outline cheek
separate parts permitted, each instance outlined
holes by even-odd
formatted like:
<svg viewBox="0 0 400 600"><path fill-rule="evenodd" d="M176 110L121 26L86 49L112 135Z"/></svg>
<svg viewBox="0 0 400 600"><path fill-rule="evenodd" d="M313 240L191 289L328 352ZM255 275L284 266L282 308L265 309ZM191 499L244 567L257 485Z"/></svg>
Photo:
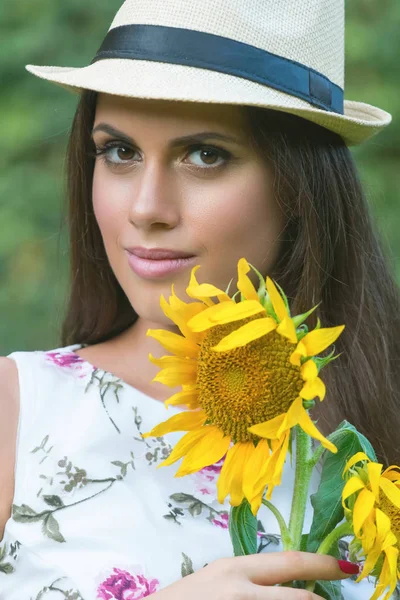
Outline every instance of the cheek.
<svg viewBox="0 0 400 600"><path fill-rule="evenodd" d="M237 177L221 183L219 188L209 194L202 192L201 214L197 214L197 226L199 234L203 239L204 244L210 251L214 249L217 253L224 247L232 256L232 252L248 254L254 259L254 253L257 249L261 254L265 254L265 250L275 243L284 225L284 218L274 198L272 186L272 177L263 167L240 173Z"/></svg>
<svg viewBox="0 0 400 600"><path fill-rule="evenodd" d="M116 202L115 199L121 197L121 193L118 185L109 178L102 177L100 168L96 166L94 173L92 190L93 196L93 210L105 244L107 247L107 241L112 234L120 229L120 225L124 217L123 202Z"/></svg>

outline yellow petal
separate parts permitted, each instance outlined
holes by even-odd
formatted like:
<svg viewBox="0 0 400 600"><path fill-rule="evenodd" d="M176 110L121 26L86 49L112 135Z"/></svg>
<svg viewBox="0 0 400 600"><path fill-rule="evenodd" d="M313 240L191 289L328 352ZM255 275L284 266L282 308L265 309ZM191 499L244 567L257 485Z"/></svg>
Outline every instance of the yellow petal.
<svg viewBox="0 0 400 600"><path fill-rule="evenodd" d="M179 369L175 367L167 368L163 369L154 377L152 381L162 383L170 387L175 387L181 385L186 385L195 384L197 379L197 371L198 370L194 371L192 366L184 367L182 365Z"/></svg>
<svg viewBox="0 0 400 600"><path fill-rule="evenodd" d="M324 398L326 393L326 389L325 385L321 379L318 377L312 381L307 381L304 385L300 392L300 396L304 399L308 400L312 400L318 396L322 402Z"/></svg>
<svg viewBox="0 0 400 600"><path fill-rule="evenodd" d="M285 317L280 323L277 328L277 332L282 336L286 338L291 342L295 344L298 342L297 337L296 329L294 323L290 317Z"/></svg>
<svg viewBox="0 0 400 600"><path fill-rule="evenodd" d="M323 447L324 447L333 453L337 453L337 447L321 434L312 421L307 412L303 407L302 409L301 416L299 420L299 424L304 431L310 436L320 441Z"/></svg>
<svg viewBox="0 0 400 600"><path fill-rule="evenodd" d="M358 536L363 525L365 521L373 509L375 504L375 496L368 489L364 488L359 494L355 502L353 510L353 519L354 533Z"/></svg>
<svg viewBox="0 0 400 600"><path fill-rule="evenodd" d="M335 342L344 329L344 325L335 327L315 329L307 334L301 341L306 349L306 356L314 356L323 351Z"/></svg>
<svg viewBox="0 0 400 600"><path fill-rule="evenodd" d="M240 443L236 444L238 447L235 463L231 467L233 470L233 476L231 480L230 491L230 504L233 506L239 506L244 497L243 484L243 474L248 460L254 449L254 445L252 441L250 442Z"/></svg>
<svg viewBox="0 0 400 600"><path fill-rule="evenodd" d="M300 340L297 345L297 346L293 352L290 357L290 363L296 366L301 366L301 358L307 356L307 350L302 340Z"/></svg>
<svg viewBox="0 0 400 600"><path fill-rule="evenodd" d="M199 391L194 387L193 389L185 390L176 393L169 398L163 403L166 408L171 405L189 405L198 404Z"/></svg>
<svg viewBox="0 0 400 600"><path fill-rule="evenodd" d="M258 294L254 287L254 286L247 274L250 270L250 267L248 263L245 258L241 258L238 263L238 278L237 287L243 295L246 300L253 300L259 302Z"/></svg>
<svg viewBox="0 0 400 600"><path fill-rule="evenodd" d="M264 438L269 439L278 438L278 432L285 418L285 414L282 414L266 422L254 425L248 428L248 431L254 434L259 436L260 438Z"/></svg>
<svg viewBox="0 0 400 600"><path fill-rule="evenodd" d="M200 440L186 455L180 467L174 477L181 477L198 471L207 466L212 465L219 461L227 453L231 440L230 436L225 436L223 432L217 426L208 426L208 435Z"/></svg>
<svg viewBox="0 0 400 600"><path fill-rule="evenodd" d="M346 464L345 469L344 467L343 475L357 463L363 461L371 462L368 456L363 452L358 452L350 458Z"/></svg>
<svg viewBox="0 0 400 600"><path fill-rule="evenodd" d="M380 486L383 491L387 497L393 505L400 509L400 490L390 481L384 478L380 478Z"/></svg>
<svg viewBox="0 0 400 600"><path fill-rule="evenodd" d="M197 429L190 431L183 436L175 446L170 454L163 462L159 464L156 468L159 468L163 466L168 466L172 464L181 458L194 446L204 437L208 436L208 426L204 426Z"/></svg>
<svg viewBox="0 0 400 600"><path fill-rule="evenodd" d="M261 304L253 301L244 301L237 304L233 301L221 303L208 308L188 321L188 325L192 331L197 332L204 331L218 324L225 324L243 319L265 311Z"/></svg>
<svg viewBox="0 0 400 600"><path fill-rule="evenodd" d="M210 298L199 295L196 295L200 284L198 282L195 275L197 271L201 265L197 265L192 268L189 285L186 289L186 292L189 297L203 301L207 306L213 306L214 302Z"/></svg>
<svg viewBox="0 0 400 600"><path fill-rule="evenodd" d="M394 482L399 482L400 485L400 476L399 467L395 465L392 465L386 469L385 470L382 475L384 477Z"/></svg>
<svg viewBox="0 0 400 600"><path fill-rule="evenodd" d="M201 410L199 411L184 411L174 415L167 420L157 425L151 431L142 434L142 438L153 437L158 437L170 432L179 431L189 431L202 426L207 419L207 415Z"/></svg>
<svg viewBox="0 0 400 600"><path fill-rule="evenodd" d="M389 517L377 507L376 512L376 520L377 536L379 540L383 543L387 538L388 534L391 533L391 521Z"/></svg>
<svg viewBox="0 0 400 600"><path fill-rule="evenodd" d="M280 322L281 321L288 317L290 320L290 316L288 312L284 301L277 288L271 278L267 277L266 281L266 285L267 291L269 295L275 312Z"/></svg>
<svg viewBox="0 0 400 600"><path fill-rule="evenodd" d="M370 462L367 465L368 476L372 492L373 492L377 501L379 498L379 484L383 465L378 463Z"/></svg>
<svg viewBox="0 0 400 600"><path fill-rule="evenodd" d="M398 557L399 553L398 549L393 547L385 549L385 558L379 578L379 584L376 589L374 594L371 598L371 600L377 600L383 593L388 586L389 589L382 600L390 600L398 582L397 571Z"/></svg>
<svg viewBox="0 0 400 600"><path fill-rule="evenodd" d="M277 433L278 437L281 437L284 432L292 428L299 423L302 415L305 411L303 407L303 401L299 396L292 404L284 415L284 419L280 428Z"/></svg>
<svg viewBox="0 0 400 600"><path fill-rule="evenodd" d="M191 367L196 373L198 364L196 360L188 358L184 358L175 356L169 356L167 355L160 358L154 358L150 352L149 356L149 360L154 364L162 368L167 368L171 367L182 368Z"/></svg>
<svg viewBox="0 0 400 600"><path fill-rule="evenodd" d="M195 343L200 343L202 338L202 337L192 331L188 326L187 321L184 315L180 311L172 309L172 308L161 294L160 305L165 315L172 321L176 324L184 336L188 339Z"/></svg>
<svg viewBox="0 0 400 600"><path fill-rule="evenodd" d="M253 509L255 505L254 504L255 496L259 496L259 490L255 490L255 484L259 477L261 470L269 459L271 452L268 442L262 438L258 443L249 457L244 470L243 479L243 491L246 497L251 504ZM258 497L259 503L257 509L253 514L256 514L261 504L261 497Z"/></svg>
<svg viewBox="0 0 400 600"><path fill-rule="evenodd" d="M167 351L174 353L177 356L184 357L197 358L199 353L200 347L195 343L178 334L162 329L154 330L156 329L148 329L146 335L155 339L161 343Z"/></svg>
<svg viewBox="0 0 400 600"><path fill-rule="evenodd" d="M231 491L233 479L237 476L235 468L238 463L238 458L241 452L241 448L240 444L234 444L228 451L217 482L218 500L219 503L223 504L226 497Z"/></svg>
<svg viewBox="0 0 400 600"><path fill-rule="evenodd" d="M208 283L204 283L189 288L191 293L190 297L195 297L204 300L204 298L217 297L221 301L227 301L231 302L232 300L226 293L213 285Z"/></svg>
<svg viewBox="0 0 400 600"><path fill-rule="evenodd" d="M244 346L250 342L258 339L276 329L276 323L274 319L265 316L264 318L258 319L245 324L222 339L213 349L218 352L225 351Z"/></svg>
<svg viewBox="0 0 400 600"><path fill-rule="evenodd" d="M363 482L358 476L354 476L349 479L346 483L343 489L342 494L342 502L344 503L346 499L350 497L352 495L365 487L364 483Z"/></svg>
<svg viewBox="0 0 400 600"><path fill-rule="evenodd" d="M318 367L314 361L315 360L309 359L302 365L300 370L302 378L305 381L311 381L315 380L318 376Z"/></svg>

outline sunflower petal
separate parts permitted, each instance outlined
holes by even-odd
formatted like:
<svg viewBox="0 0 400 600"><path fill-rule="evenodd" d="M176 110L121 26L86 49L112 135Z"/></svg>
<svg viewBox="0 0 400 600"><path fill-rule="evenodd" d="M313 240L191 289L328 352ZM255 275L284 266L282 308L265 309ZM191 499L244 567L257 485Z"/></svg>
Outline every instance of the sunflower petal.
<svg viewBox="0 0 400 600"><path fill-rule="evenodd" d="M309 435L314 438L320 441L323 447L324 447L333 453L337 453L337 447L321 434L312 421L307 412L303 407L302 409L301 416L299 420L299 424L304 431Z"/></svg>
<svg viewBox="0 0 400 600"><path fill-rule="evenodd" d="M175 323L185 337L195 343L200 343L203 336L199 335L198 333L194 332L188 327L187 320L182 312L178 310L174 310L167 302L162 294L160 300L160 305L164 313L169 319Z"/></svg>
<svg viewBox="0 0 400 600"><path fill-rule="evenodd" d="M169 398L163 403L166 408L171 405L198 405L198 401L199 393L196 387L188 390L184 390L176 393Z"/></svg>
<svg viewBox="0 0 400 600"><path fill-rule="evenodd" d="M259 301L258 295L253 284L247 274L250 270L250 266L245 258L241 258L238 263L238 278L237 287L240 291L246 300L252 300Z"/></svg>
<svg viewBox="0 0 400 600"><path fill-rule="evenodd" d="M197 294L198 290L200 284L198 282L196 278L196 274L197 270L201 267L201 265L197 265L192 268L189 285L186 289L186 292L189 297L203 301L207 306L213 306L214 302L210 298Z"/></svg>
<svg viewBox="0 0 400 600"><path fill-rule="evenodd" d="M243 480L243 491L245 496L248 500L250 502L253 515L256 515L261 505L263 492L266 484L263 481L257 490L254 484L258 481L260 472L270 457L271 452L267 440L261 439L249 457L246 465L244 469Z"/></svg>
<svg viewBox="0 0 400 600"><path fill-rule="evenodd" d="M163 345L166 350L175 354L176 356L194 358L198 358L200 347L195 343L182 336L164 329L148 329L146 335L155 339Z"/></svg>
<svg viewBox="0 0 400 600"><path fill-rule="evenodd" d="M279 438L286 431L292 428L299 423L301 417L303 412L305 412L302 399L299 396L292 404L284 415L284 419L280 428L277 434Z"/></svg>
<svg viewBox="0 0 400 600"><path fill-rule="evenodd" d="M182 437L175 446L169 456L161 463L156 467L157 469L163 466L168 466L172 464L181 458L195 445L204 437L208 436L208 426L204 426L189 432L182 436Z"/></svg>
<svg viewBox="0 0 400 600"><path fill-rule="evenodd" d="M365 488L365 486L363 482L358 476L354 476L349 479L346 483L343 489L342 494L342 500L343 502L352 495L360 490Z"/></svg>
<svg viewBox="0 0 400 600"><path fill-rule="evenodd" d="M315 329L307 334L301 341L306 348L307 356L314 356L323 351L336 341L344 329L344 325L335 327Z"/></svg>
<svg viewBox="0 0 400 600"><path fill-rule="evenodd" d="M268 293L270 297L274 310L280 322L286 318L290 319L290 315L288 311L284 301L277 288L275 284L269 276L266 280L266 285Z"/></svg>
<svg viewBox="0 0 400 600"><path fill-rule="evenodd" d="M308 359L301 367L300 371L301 373L302 379L305 381L314 381L318 376L318 368L316 364L313 359Z"/></svg>
<svg viewBox="0 0 400 600"><path fill-rule="evenodd" d="M362 527L365 521L371 512L374 508L375 502L375 495L366 488L364 488L358 495L354 505L353 512L353 521L354 531L357 537L359 535Z"/></svg>
<svg viewBox="0 0 400 600"><path fill-rule="evenodd" d="M223 432L216 426L208 426L208 435L200 440L185 456L180 467L174 477L181 477L198 471L205 467L216 463L227 453L231 440L230 436L225 436Z"/></svg>
<svg viewBox="0 0 400 600"><path fill-rule="evenodd" d="M197 370L194 370L192 366L188 366L186 367L182 366L178 368L175 367L171 368L169 367L161 370L152 380L152 382L157 382L162 383L170 387L175 387L181 385L186 385L195 384L197 379Z"/></svg>
<svg viewBox="0 0 400 600"><path fill-rule="evenodd" d="M344 469L343 471L343 475L352 468L355 464L359 462L364 461L370 462L370 460L368 456L363 452L358 452L350 458L346 464Z"/></svg>
<svg viewBox="0 0 400 600"><path fill-rule="evenodd" d="M299 394L302 398L308 400L312 400L318 396L322 402L324 398L326 393L326 388L324 382L318 377L312 381L307 381L304 385Z"/></svg>
<svg viewBox="0 0 400 600"><path fill-rule="evenodd" d="M234 444L228 451L217 482L217 491L218 503L223 504L226 497L230 492L232 484L233 479L236 475L235 471L235 467L237 463L237 457L240 450L240 444Z"/></svg>
<svg viewBox="0 0 400 600"><path fill-rule="evenodd" d="M233 468L233 475L230 488L230 502L232 506L239 506L244 497L243 484L243 478L244 470L254 448L254 444L253 441L242 443L237 443L238 450Z"/></svg>
<svg viewBox="0 0 400 600"><path fill-rule="evenodd" d="M379 500L379 483L381 475L383 465L378 463L370 462L367 465L368 476L372 491L375 496L376 500Z"/></svg>
<svg viewBox="0 0 400 600"><path fill-rule="evenodd" d="M265 311L263 307L259 302L251 301L245 301L238 303L232 301L228 302L223 302L208 308L188 321L188 326L195 332L205 331L211 327L236 321L252 316Z"/></svg>
<svg viewBox="0 0 400 600"><path fill-rule="evenodd" d="M400 489L390 481L382 477L380 480L380 486L383 491L392 504L398 508L400 508Z"/></svg>
<svg viewBox="0 0 400 600"><path fill-rule="evenodd" d="M285 317L280 323L277 328L277 332L282 336L288 339L294 344L298 343L296 329L292 320L290 317Z"/></svg>
<svg viewBox="0 0 400 600"><path fill-rule="evenodd" d="M149 357L150 362L162 368L168 368L172 367L177 368L183 367L185 368L191 366L196 373L197 371L197 361L189 358L185 358L174 356L169 356L167 355L160 358L154 358L150 352Z"/></svg>
<svg viewBox="0 0 400 600"><path fill-rule="evenodd" d="M244 346L249 343L273 331L277 327L275 320L269 317L262 317L264 318L254 320L247 323L223 338L213 349L218 352L225 351Z"/></svg>
<svg viewBox="0 0 400 600"><path fill-rule="evenodd" d="M189 431L202 426L207 419L207 415L201 410L199 411L184 411L174 415L167 420L157 425L150 431L142 434L142 438L153 437L157 437L162 436L167 433L178 431Z"/></svg>
<svg viewBox="0 0 400 600"><path fill-rule="evenodd" d="M262 438L271 439L278 438L278 432L285 418L285 414L282 414L266 422L254 425L248 428L248 431Z"/></svg>

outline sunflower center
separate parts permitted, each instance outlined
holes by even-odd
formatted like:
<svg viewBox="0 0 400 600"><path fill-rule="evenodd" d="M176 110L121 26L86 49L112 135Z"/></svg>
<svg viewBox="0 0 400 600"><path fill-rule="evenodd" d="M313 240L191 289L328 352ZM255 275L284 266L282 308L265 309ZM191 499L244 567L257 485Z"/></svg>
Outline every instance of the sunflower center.
<svg viewBox="0 0 400 600"><path fill-rule="evenodd" d="M397 546L400 550L400 511L386 496L382 491L380 494L380 505L379 507L382 511L385 514L389 517L391 524L391 529L397 539ZM400 563L400 556L399 561Z"/></svg>
<svg viewBox="0 0 400 600"><path fill-rule="evenodd" d="M208 331L201 345L198 361L198 370L197 383L200 391L199 400L201 406L208 416L211 423L217 426L236 443L259 439L254 435L247 431L248 427L270 420L286 412L297 397L304 383L299 368L288 362L294 347L291 342L274 331L244 346L224 352L216 352L211 349L224 337L246 323L259 317L258 315L241 321L213 327Z"/></svg>

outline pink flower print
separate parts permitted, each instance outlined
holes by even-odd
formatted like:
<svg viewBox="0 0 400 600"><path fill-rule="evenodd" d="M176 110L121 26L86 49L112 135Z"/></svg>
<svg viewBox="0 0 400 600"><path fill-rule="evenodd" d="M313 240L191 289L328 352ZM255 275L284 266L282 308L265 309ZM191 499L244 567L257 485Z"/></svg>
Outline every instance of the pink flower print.
<svg viewBox="0 0 400 600"><path fill-rule="evenodd" d="M216 484L224 462L225 457L218 462L212 465L205 467L192 475L194 482L195 486L195 490L202 495L207 495L212 497L212 499L217 499L217 491Z"/></svg>
<svg viewBox="0 0 400 600"><path fill-rule="evenodd" d="M214 525L223 529L228 529L229 516L227 512L223 512L217 517L212 520L212 522Z"/></svg>
<svg viewBox="0 0 400 600"><path fill-rule="evenodd" d="M59 367L63 368L68 369L74 372L80 372L79 377L83 378L88 368L92 369L93 367L88 363L82 359L79 355L72 351L66 352L56 352L48 351L50 352L45 352L46 360Z"/></svg>
<svg viewBox="0 0 400 600"><path fill-rule="evenodd" d="M97 590L97 598L103 600L139 600L148 596L157 591L159 584L158 579L148 579L142 574L132 574L127 571L114 567L113 572L104 582L100 584Z"/></svg>

